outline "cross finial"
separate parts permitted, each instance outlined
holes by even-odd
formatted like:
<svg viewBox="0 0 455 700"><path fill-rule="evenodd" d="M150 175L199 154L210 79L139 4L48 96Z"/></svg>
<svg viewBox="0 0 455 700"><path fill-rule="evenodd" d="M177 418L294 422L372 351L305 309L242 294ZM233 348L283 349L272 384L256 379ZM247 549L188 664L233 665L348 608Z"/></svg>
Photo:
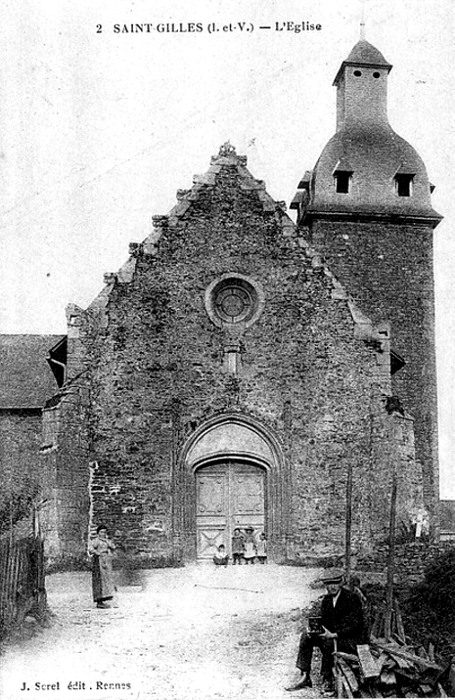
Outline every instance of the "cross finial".
<svg viewBox="0 0 455 700"><path fill-rule="evenodd" d="M362 9L360 27L360 38L361 40L365 40L365 3L363 0L362 5Z"/></svg>

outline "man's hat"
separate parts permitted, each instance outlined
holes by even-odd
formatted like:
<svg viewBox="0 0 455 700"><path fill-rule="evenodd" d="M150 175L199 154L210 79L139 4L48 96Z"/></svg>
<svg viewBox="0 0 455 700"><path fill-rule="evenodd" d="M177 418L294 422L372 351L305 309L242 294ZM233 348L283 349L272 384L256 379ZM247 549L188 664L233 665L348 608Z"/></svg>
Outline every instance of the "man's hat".
<svg viewBox="0 0 455 700"><path fill-rule="evenodd" d="M254 528L250 525L249 525L245 527L245 532L251 531L254 532Z"/></svg>
<svg viewBox="0 0 455 700"><path fill-rule="evenodd" d="M325 584L335 584L342 583L344 577L344 573L341 569L333 568L327 568L323 573L319 579Z"/></svg>

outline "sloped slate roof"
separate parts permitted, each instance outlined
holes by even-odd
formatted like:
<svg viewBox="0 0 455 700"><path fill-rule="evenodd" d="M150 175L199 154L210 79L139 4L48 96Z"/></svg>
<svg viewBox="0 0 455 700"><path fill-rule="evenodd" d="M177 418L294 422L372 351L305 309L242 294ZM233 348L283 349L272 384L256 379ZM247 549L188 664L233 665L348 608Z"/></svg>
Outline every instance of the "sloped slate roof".
<svg viewBox="0 0 455 700"><path fill-rule="evenodd" d="M338 130L325 146L313 170L313 197L308 210L344 212L363 212L423 217L434 219L436 225L442 217L432 208L430 187L427 172L422 159L414 148L387 124L349 123ZM349 196L337 194L333 185L333 174L335 169L354 171L355 175ZM394 177L399 171L413 174L413 197L397 197L393 187ZM339 166L340 161L344 167Z"/></svg>
<svg viewBox="0 0 455 700"><path fill-rule="evenodd" d="M45 401L51 397L58 388L53 374L46 359L51 348L65 336L59 335L21 335L0 335L0 408L28 408L44 406Z"/></svg>
<svg viewBox="0 0 455 700"><path fill-rule="evenodd" d="M357 63L365 65L369 65L391 67L382 54L377 48L364 39L360 39L355 45L345 61L347 63Z"/></svg>

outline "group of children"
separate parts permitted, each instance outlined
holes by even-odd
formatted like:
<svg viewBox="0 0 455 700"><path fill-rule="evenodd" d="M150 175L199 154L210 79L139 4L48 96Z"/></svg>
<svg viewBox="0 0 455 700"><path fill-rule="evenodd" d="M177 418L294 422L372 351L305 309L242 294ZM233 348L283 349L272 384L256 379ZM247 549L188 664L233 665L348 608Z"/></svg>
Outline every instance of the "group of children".
<svg viewBox="0 0 455 700"><path fill-rule="evenodd" d="M261 564L265 564L267 559L267 550L266 537L264 532L260 533L258 541L254 535L254 528L251 526L247 526L242 534L241 528L235 528L231 542L231 546L233 565L237 564L241 565L243 561L247 564L254 564L256 557ZM229 556L226 551L224 544L219 544L217 551L213 558L215 565L220 566L227 566L229 561Z"/></svg>

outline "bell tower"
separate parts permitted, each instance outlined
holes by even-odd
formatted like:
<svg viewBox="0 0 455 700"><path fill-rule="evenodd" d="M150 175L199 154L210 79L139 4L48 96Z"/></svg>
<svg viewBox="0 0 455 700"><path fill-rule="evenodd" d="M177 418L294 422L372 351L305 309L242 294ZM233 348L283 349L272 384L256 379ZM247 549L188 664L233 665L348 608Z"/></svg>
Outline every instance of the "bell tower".
<svg viewBox="0 0 455 700"><path fill-rule="evenodd" d="M392 67L378 50L362 37L341 65L333 83L337 90L337 131L324 148L313 170L304 173L291 206L297 213L298 226L311 245L321 253L332 271L357 303L376 322L389 321L391 329L393 390L414 420L416 458L422 467L424 498L430 514L436 511L439 495L437 447L437 411L434 320L433 231L442 218L431 206L432 189L423 161L413 147L391 128L387 114L387 80Z"/></svg>

